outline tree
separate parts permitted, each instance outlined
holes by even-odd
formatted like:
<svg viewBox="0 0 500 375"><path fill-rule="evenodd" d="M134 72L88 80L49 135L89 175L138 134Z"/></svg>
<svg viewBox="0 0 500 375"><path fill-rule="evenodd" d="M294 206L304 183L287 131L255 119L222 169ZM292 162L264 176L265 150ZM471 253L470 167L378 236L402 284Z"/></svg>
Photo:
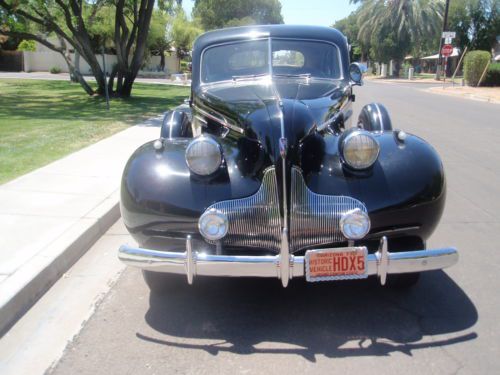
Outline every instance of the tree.
<svg viewBox="0 0 500 375"><path fill-rule="evenodd" d="M457 32L454 43L463 51L467 45L472 50L489 50L493 47L497 35L500 35L500 0L455 0L450 3L448 26L448 30Z"/></svg>
<svg viewBox="0 0 500 375"><path fill-rule="evenodd" d="M229 25L256 24L278 24L283 23L283 18L281 14L281 3L277 0L195 0L195 4L193 10L193 15L200 18L202 27L206 30L221 28Z"/></svg>
<svg viewBox="0 0 500 375"><path fill-rule="evenodd" d="M396 72L400 71L398 67L403 57L412 50L418 52L421 46L426 46L429 40L435 40L439 36L442 23L444 4L442 0L355 0L351 2L362 4L358 12L358 40L366 45L371 45L370 53L376 60L386 62L391 59L396 60Z"/></svg>
<svg viewBox="0 0 500 375"><path fill-rule="evenodd" d="M370 49L370 45L358 39L359 28L358 21L358 11L354 11L347 17L336 22L332 27L337 29L343 33L347 37L348 41L351 46L351 60L355 61L356 60L366 61L368 57Z"/></svg>
<svg viewBox="0 0 500 375"><path fill-rule="evenodd" d="M155 8L155 0L26 0L21 2L17 0L0 0L0 8L11 18L22 20L31 26L28 30L14 30L8 27L0 27L0 34L30 40L34 40L61 54L70 67L70 73L74 75L88 94L104 94L106 81L99 63L97 54L108 43L112 43L112 48L116 53L118 62L113 69L108 85L111 92L117 96L124 97L130 96L133 84L144 58L152 15ZM73 62L67 44L79 55L83 57L89 65L98 87L96 92L90 87ZM158 9L171 9L174 3L180 4L180 0L159 0ZM56 35L59 40L59 46L50 40L50 35ZM105 33L100 32L99 28L108 31ZM95 21L101 19L101 24ZM112 25L112 30L106 25ZM116 78L116 88L113 86Z"/></svg>
<svg viewBox="0 0 500 375"><path fill-rule="evenodd" d="M93 90L78 71L74 67L69 54L63 45L57 45L48 39L51 34L55 34L61 40L67 41L79 53L83 56L88 63L96 80L98 87L98 92L103 93L105 82L103 74L91 45L90 38L85 21L85 12L89 7L90 17L97 12L104 1L97 1L93 3L89 3L76 0L65 1L61 0L54 0L44 1L30 0L21 2L13 0L0 0L0 6L12 17L23 20L31 26L25 30L0 30L1 34L30 40L34 40L61 54L70 68L70 72L74 75L88 94L94 94Z"/></svg>
<svg viewBox="0 0 500 375"><path fill-rule="evenodd" d="M172 42L167 35L167 31L172 21L170 15L158 9L153 12L153 16L151 22L150 29L147 41L147 48L152 55L156 56L160 56L160 68L163 72L165 65L165 53L171 46Z"/></svg>
<svg viewBox="0 0 500 375"><path fill-rule="evenodd" d="M155 0L136 0L132 1L120 0L116 0L114 45L118 61L114 68L110 77L109 86L110 91L122 97L129 97L131 93L132 87L143 61L146 48L146 43L155 2ZM113 83L116 75L116 89L113 91Z"/></svg>
<svg viewBox="0 0 500 375"><path fill-rule="evenodd" d="M203 31L199 24L198 20L196 19L189 21L186 16L184 11L180 8L173 21L170 33L171 37L176 48L178 58L184 58L189 52L192 48L194 41Z"/></svg>

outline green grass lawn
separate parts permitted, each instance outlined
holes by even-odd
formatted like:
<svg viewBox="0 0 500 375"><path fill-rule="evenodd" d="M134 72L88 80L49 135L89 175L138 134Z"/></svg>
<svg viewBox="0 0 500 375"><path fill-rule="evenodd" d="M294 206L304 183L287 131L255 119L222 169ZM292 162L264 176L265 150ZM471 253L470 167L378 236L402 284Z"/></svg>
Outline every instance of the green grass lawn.
<svg viewBox="0 0 500 375"><path fill-rule="evenodd" d="M189 87L143 84L135 84L131 99L112 99L110 111L106 110L105 99L87 96L78 84L62 81L0 79L0 184L47 164L61 157L111 135L146 118L160 113L182 102L189 94Z"/></svg>

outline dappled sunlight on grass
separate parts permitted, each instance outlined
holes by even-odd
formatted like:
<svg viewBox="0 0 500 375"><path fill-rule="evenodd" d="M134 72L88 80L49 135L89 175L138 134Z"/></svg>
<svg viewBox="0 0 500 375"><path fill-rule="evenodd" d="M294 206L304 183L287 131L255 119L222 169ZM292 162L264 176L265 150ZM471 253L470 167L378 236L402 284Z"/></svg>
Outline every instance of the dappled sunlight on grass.
<svg viewBox="0 0 500 375"><path fill-rule="evenodd" d="M0 81L0 184L88 145L149 117L159 114L181 103L183 99L189 95L189 89L185 87L143 84L134 84L133 97L126 99L112 99L109 112L104 98L87 96L78 84L62 81L22 80L4 79Z"/></svg>

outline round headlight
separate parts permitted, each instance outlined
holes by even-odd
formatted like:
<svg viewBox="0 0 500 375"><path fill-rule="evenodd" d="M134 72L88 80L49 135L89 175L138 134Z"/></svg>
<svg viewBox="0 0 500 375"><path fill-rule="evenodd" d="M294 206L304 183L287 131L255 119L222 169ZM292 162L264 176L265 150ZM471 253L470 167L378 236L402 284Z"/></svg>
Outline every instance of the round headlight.
<svg viewBox="0 0 500 375"><path fill-rule="evenodd" d="M379 153L379 144L371 134L362 130L355 130L347 135L344 139L341 146L342 148L342 156L345 162L351 167L355 169L365 169L374 164L378 157Z"/></svg>
<svg viewBox="0 0 500 375"><path fill-rule="evenodd" d="M220 166L222 162L222 152L219 144L213 139L207 136L201 136L194 139L187 147L185 156L188 167L193 172L199 175L209 175L215 172Z"/></svg>
<svg viewBox="0 0 500 375"><path fill-rule="evenodd" d="M345 237L352 240L359 239L363 238L369 232L370 228L370 220L368 216L365 212L358 208L346 212L342 216L340 222L340 228Z"/></svg>
<svg viewBox="0 0 500 375"><path fill-rule="evenodd" d="M215 241L220 239L224 237L227 233L228 229L228 221L227 216L223 213L215 209L211 209L207 211L200 217L198 225L199 226L199 230L203 237L209 240Z"/></svg>

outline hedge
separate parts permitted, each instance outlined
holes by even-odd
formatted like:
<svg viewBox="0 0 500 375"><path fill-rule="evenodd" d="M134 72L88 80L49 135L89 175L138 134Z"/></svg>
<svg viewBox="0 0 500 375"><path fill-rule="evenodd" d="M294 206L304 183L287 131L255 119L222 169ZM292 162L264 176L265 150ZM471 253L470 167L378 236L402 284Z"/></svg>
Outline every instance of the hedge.
<svg viewBox="0 0 500 375"><path fill-rule="evenodd" d="M481 85L486 86L500 86L500 62L498 63L491 63L489 67L485 77Z"/></svg>
<svg viewBox="0 0 500 375"><path fill-rule="evenodd" d="M467 53L464 60L464 77L467 82L469 86L477 86L483 72L491 58L490 52L486 51L472 51Z"/></svg>

